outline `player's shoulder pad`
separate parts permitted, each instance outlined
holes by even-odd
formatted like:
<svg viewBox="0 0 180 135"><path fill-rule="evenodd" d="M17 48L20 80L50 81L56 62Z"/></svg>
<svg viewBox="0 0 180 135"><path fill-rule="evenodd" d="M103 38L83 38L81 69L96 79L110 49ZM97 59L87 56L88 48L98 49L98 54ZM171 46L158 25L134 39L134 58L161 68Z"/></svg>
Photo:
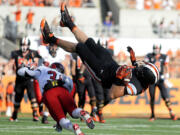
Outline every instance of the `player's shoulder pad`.
<svg viewBox="0 0 180 135"><path fill-rule="evenodd" d="M21 51L19 50L15 50L11 52L11 58L17 57L17 56L21 54Z"/></svg>

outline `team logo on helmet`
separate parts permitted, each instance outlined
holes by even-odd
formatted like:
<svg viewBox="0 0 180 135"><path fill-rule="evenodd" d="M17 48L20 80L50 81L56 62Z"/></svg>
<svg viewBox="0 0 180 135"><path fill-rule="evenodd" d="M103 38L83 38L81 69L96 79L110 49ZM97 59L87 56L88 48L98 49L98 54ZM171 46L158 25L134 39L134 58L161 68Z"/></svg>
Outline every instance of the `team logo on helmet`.
<svg viewBox="0 0 180 135"><path fill-rule="evenodd" d="M29 48L30 44L30 40L26 37L25 37L21 39L20 42L21 51L24 52L26 52Z"/></svg>
<svg viewBox="0 0 180 135"><path fill-rule="evenodd" d="M59 72L64 73L64 66L62 64L58 63L52 63L50 66L50 68L52 68L58 71Z"/></svg>
<svg viewBox="0 0 180 135"><path fill-rule="evenodd" d="M156 83L159 79L159 71L158 69L154 64L146 62L143 61L143 65L142 62L140 65L135 68L137 78L144 83L147 84L147 85Z"/></svg>
<svg viewBox="0 0 180 135"><path fill-rule="evenodd" d="M159 79L159 71L157 67L153 64L151 63L145 62L146 65L144 66L147 68L151 71L152 71L152 72L155 77L155 82L153 83L156 83Z"/></svg>

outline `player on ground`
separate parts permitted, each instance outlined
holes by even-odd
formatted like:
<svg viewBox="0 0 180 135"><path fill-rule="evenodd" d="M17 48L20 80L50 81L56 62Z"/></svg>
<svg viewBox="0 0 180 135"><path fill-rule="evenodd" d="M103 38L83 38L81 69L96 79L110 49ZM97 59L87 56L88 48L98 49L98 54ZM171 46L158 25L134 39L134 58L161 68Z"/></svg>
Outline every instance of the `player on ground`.
<svg viewBox="0 0 180 135"><path fill-rule="evenodd" d="M6 66L10 65L14 65L14 67L16 71L16 76L15 87L14 92L15 90L15 95L14 110L12 115L10 119L10 121L16 121L19 108L20 108L20 104L24 95L24 91L26 88L28 96L28 97L31 103L31 105L33 112L33 121L38 121L37 109L38 105L36 101L33 84L33 79L25 77L20 76L17 74L17 70L22 67L26 66L27 67L32 67L38 64L38 60L40 57L37 52L38 51L34 51L29 48L30 46L30 40L26 37L25 37L21 39L20 44L20 49L11 52L11 58L9 64Z"/></svg>
<svg viewBox="0 0 180 135"><path fill-rule="evenodd" d="M177 118L173 112L171 107L171 103L169 98L169 94L167 88L166 89L164 81L169 78L169 73L168 69L169 57L165 54L163 54L159 51L161 51L161 45L154 45L153 47L153 51L152 53L148 53L145 57L145 60L146 62L150 62L154 64L158 67L160 74L160 78L158 82L154 84L149 86L150 100L151 114L150 121L154 121L155 119L154 109L155 93L155 88L158 87L160 91L162 97L165 102L166 105L169 111L170 116L172 120L177 120Z"/></svg>
<svg viewBox="0 0 180 135"><path fill-rule="evenodd" d="M45 103L45 104L49 110L50 113L53 118L57 123L56 129L60 132L63 128L67 130L71 131L75 133L75 135L84 135L77 124L72 124L69 119L66 118L66 113L68 112L72 118L81 118L86 121L87 126L92 129L94 128L94 123L92 119L89 114L80 108L77 108L77 107L72 96L71 96L69 92L71 91L73 87L73 83L71 79L63 74L62 72L64 72L64 68L61 64L57 63L54 63L50 66L51 68L43 66L38 67L36 70L31 70L26 67L22 68L18 70L18 74L22 76L31 77L35 78L39 83L41 89L40 89L43 96L41 100L41 102Z"/></svg>
<svg viewBox="0 0 180 135"><path fill-rule="evenodd" d="M63 40L55 37L53 33L51 32L47 23L45 19L42 20L40 26L43 37L46 42L55 44L69 52L75 52L79 55L89 71L94 78L105 88L109 88L109 95L110 99L114 99L126 95L137 95L141 93L147 89L150 84L156 83L159 77L159 72L156 66L150 63L142 62L137 62L135 56L134 52L131 47L128 47L128 51L129 51L131 55L131 59L133 66L122 65L118 65L112 58L111 54L104 48L100 45L95 43L95 42L92 38L88 38L86 34L79 29L73 22L64 3L62 3L61 8L61 23L60 21L61 26L64 26L69 28L75 36L79 43L75 43Z"/></svg>

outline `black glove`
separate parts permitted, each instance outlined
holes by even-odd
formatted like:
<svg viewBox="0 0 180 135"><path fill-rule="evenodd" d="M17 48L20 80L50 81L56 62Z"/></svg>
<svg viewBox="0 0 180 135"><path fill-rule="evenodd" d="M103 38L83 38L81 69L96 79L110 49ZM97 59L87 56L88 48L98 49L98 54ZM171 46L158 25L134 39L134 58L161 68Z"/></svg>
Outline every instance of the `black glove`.
<svg viewBox="0 0 180 135"><path fill-rule="evenodd" d="M62 2L61 5L61 17L60 26L64 27L68 27L72 32L73 28L77 27L76 26L73 21L70 15L69 14L69 13L66 6L64 2Z"/></svg>
<svg viewBox="0 0 180 135"><path fill-rule="evenodd" d="M132 65L134 66L138 65L136 63L136 59L134 50L129 46L128 45L127 50L130 54L130 57Z"/></svg>
<svg viewBox="0 0 180 135"><path fill-rule="evenodd" d="M50 30L49 26L46 20L44 19L42 19L40 24L40 28L43 38L44 42L47 43L52 44L56 44L58 39L57 39L54 35Z"/></svg>

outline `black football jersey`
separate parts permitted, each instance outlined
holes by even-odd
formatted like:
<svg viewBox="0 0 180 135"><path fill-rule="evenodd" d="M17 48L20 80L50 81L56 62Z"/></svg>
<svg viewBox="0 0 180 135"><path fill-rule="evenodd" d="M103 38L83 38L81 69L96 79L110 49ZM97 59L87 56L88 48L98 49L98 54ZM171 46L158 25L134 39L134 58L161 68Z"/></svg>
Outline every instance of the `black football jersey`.
<svg viewBox="0 0 180 135"><path fill-rule="evenodd" d="M17 72L17 70L23 66L24 66L28 67L34 63L34 58L41 58L37 51L31 50L29 50L29 53L24 57L23 58L22 51L20 50L14 50L16 51L12 51L11 54L11 59L14 59L15 61L16 70L16 74L18 77Z"/></svg>
<svg viewBox="0 0 180 135"><path fill-rule="evenodd" d="M164 70L164 64L165 66L168 62L169 64L169 57L165 54L160 54L160 55L158 58L154 53L150 53L145 56L145 61L148 62L155 64L159 70L161 76L162 74L163 76Z"/></svg>

